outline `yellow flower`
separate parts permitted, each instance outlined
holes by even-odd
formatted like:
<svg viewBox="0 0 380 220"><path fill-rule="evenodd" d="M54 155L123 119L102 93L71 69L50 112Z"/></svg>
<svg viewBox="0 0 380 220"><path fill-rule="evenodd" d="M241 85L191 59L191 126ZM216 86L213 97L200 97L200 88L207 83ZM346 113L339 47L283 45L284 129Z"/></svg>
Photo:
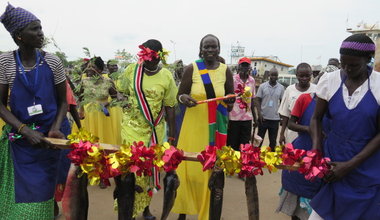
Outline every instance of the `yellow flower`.
<svg viewBox="0 0 380 220"><path fill-rule="evenodd" d="M68 134L69 143L71 144L75 143L79 143L81 141L86 142L84 141L88 141L92 143L95 143L99 141L99 138L95 136L82 128L77 132L74 132L69 135Z"/></svg>
<svg viewBox="0 0 380 220"><path fill-rule="evenodd" d="M228 175L234 175L235 173L239 173L241 170L240 156L240 152L234 151L231 147L225 146L224 146L219 150L217 150L217 160L215 164L215 166L216 166L224 170L224 172Z"/></svg>
<svg viewBox="0 0 380 220"><path fill-rule="evenodd" d="M276 146L274 152L272 152L270 147L263 146L262 148L261 146L261 154L260 156L262 160L266 163L265 167L270 171L268 172L276 172L277 170L276 166L282 164L282 157L281 159L282 151L282 147L280 146Z"/></svg>

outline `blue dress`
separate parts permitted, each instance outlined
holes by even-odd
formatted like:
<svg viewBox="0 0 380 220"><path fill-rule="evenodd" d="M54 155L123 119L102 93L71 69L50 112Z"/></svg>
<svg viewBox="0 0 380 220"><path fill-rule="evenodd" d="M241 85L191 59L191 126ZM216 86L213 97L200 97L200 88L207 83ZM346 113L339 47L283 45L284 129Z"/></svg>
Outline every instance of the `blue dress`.
<svg viewBox="0 0 380 220"><path fill-rule="evenodd" d="M377 151L357 168L353 170L340 181L325 184L312 200L311 203L312 208L325 220L373 220L380 219L380 151ZM336 161L341 162L348 161L360 152L378 132L377 122L377 118L379 114L380 108L370 88L370 79L368 79L368 91L359 103L354 109L348 109L345 104L343 98L342 86L344 82L344 78L339 88L328 103L328 110L331 117L331 129L324 144L324 153L326 157L330 157L332 161Z"/></svg>
<svg viewBox="0 0 380 220"><path fill-rule="evenodd" d="M40 60L36 68L22 75L19 61L17 62L16 74L10 94L10 100L9 102L11 111L15 117L25 124L34 124L41 127L37 130L47 135L57 115L57 96L54 83L54 76L52 71L42 56L38 53ZM10 142L12 159L14 168L14 176L15 198L16 203L33 203L46 201L53 198L57 177L58 164L61 151L54 149L44 149L31 146L26 139L19 139L13 142ZM41 104L43 110L42 114L30 116L26 109L34 104ZM65 118L62 126L67 128L68 122ZM16 132L13 128L12 132Z"/></svg>
<svg viewBox="0 0 380 220"><path fill-rule="evenodd" d="M316 193L318 192L321 187L322 181L318 177L315 181L310 181L306 180L304 176L297 171L290 171L282 170L282 185L285 190L301 197L304 197L309 199L313 198ZM292 143L295 149L311 150L312 146L312 141L310 135L306 132L298 132L298 136ZM310 125L310 121L314 111L316 102L314 97L306 109L299 121L299 124L308 126Z"/></svg>

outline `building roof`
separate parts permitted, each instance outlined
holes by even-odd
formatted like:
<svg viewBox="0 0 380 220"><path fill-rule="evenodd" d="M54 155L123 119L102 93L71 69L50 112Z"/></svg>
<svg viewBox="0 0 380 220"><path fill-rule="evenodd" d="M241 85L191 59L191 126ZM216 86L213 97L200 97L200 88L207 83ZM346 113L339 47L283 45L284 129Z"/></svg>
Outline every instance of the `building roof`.
<svg viewBox="0 0 380 220"><path fill-rule="evenodd" d="M263 57L251 57L251 59L250 57L251 61L264 61L280 65L287 67L293 67L293 65L288 64L273 60L269 58Z"/></svg>

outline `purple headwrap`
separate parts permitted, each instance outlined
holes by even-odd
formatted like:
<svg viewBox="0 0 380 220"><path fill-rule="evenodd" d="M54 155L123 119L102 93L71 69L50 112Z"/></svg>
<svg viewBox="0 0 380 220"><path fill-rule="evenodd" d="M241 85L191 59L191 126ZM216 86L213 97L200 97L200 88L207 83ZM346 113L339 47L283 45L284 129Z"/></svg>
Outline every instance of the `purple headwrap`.
<svg viewBox="0 0 380 220"><path fill-rule="evenodd" d="M39 20L37 17L30 12L22 8L18 7L16 8L12 6L12 5L8 3L8 5L6 8L5 12L1 15L0 20L3 24L7 30L7 31L11 33L12 36L14 36L15 31L20 30L27 26L31 22Z"/></svg>
<svg viewBox="0 0 380 220"><path fill-rule="evenodd" d="M376 48L375 43L372 41L373 40L364 34L354 34L345 39L341 44L340 53L342 55L356 56L363 57L373 56L375 52Z"/></svg>

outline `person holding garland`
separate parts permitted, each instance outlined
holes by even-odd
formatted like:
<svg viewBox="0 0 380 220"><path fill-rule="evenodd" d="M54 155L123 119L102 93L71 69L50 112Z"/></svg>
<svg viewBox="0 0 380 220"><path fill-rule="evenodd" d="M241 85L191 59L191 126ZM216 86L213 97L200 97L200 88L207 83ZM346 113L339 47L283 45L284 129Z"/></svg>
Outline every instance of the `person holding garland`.
<svg viewBox="0 0 380 220"><path fill-rule="evenodd" d="M116 83L116 88L122 95L128 97L127 102L123 109L121 128L121 136L123 144L131 145L135 142L144 142L145 146L149 146L157 144L162 144L166 139L166 126L165 119L169 127L167 140L173 145L175 141L175 111L177 88L172 74L168 69L164 68L159 65L160 61L165 64L167 52L163 49L162 45L158 40L150 39L138 47L142 50L138 54L140 62L128 65L124 73L120 75ZM138 216L142 211L144 219L156 219L150 212L149 207L151 199L152 193L160 188L157 170L155 170L153 177L138 176L133 174L126 177L115 177L116 184L115 195L118 205L119 216L125 214L123 208L126 207L122 203L127 200L131 200L131 197L123 199L121 194L125 191L125 187L133 188L136 187L136 191L132 197L134 197L133 206L133 217ZM124 183L132 180L132 185L126 187Z"/></svg>
<svg viewBox="0 0 380 220"><path fill-rule="evenodd" d="M354 34L345 39L341 44L340 53L341 69L322 76L317 85L317 97L315 110L311 120L312 147L323 151L324 156L331 159L331 168L325 179L326 183L313 198L310 204L313 209L309 219L321 219L330 220L337 219L354 220L361 219L365 220L380 219L380 174L379 170L380 150L380 73L372 70L369 64L375 52L376 47L373 41L364 34ZM327 113L330 120L330 130L323 142L322 122L323 116Z"/></svg>
<svg viewBox="0 0 380 220"><path fill-rule="evenodd" d="M61 151L56 149L44 137L63 138L69 133L69 123L65 116L67 111L66 94L66 79L62 64L59 58L54 55L41 50L44 40L44 36L40 20L27 10L8 4L0 19L18 46L18 50L4 53L0 55L0 117L8 124L4 127L0 142L0 219L18 219L45 220L53 219L53 199L57 176L59 159ZM10 110L6 109L9 101Z"/></svg>
<svg viewBox="0 0 380 220"><path fill-rule="evenodd" d="M224 64L219 61L220 45L219 39L213 35L209 34L201 39L200 44L199 60L185 67L177 98L179 102L186 106L186 110L179 135L178 148L188 152L199 152L205 149L207 145L220 147L226 145L228 116L227 107L226 102L233 104L234 100L226 100L218 103L214 102L197 105L197 101L223 96L234 93L233 77L229 68ZM203 220L209 219L210 201L210 191L208 187L211 171L202 172L202 165L198 163L183 161L179 166L177 171L181 184L178 189L176 201L172 211L175 213L180 214L179 219L186 219L186 214L191 215L198 215L198 219ZM216 116L217 112L221 116L215 121L210 120L209 115ZM214 121L216 126L212 125Z"/></svg>

